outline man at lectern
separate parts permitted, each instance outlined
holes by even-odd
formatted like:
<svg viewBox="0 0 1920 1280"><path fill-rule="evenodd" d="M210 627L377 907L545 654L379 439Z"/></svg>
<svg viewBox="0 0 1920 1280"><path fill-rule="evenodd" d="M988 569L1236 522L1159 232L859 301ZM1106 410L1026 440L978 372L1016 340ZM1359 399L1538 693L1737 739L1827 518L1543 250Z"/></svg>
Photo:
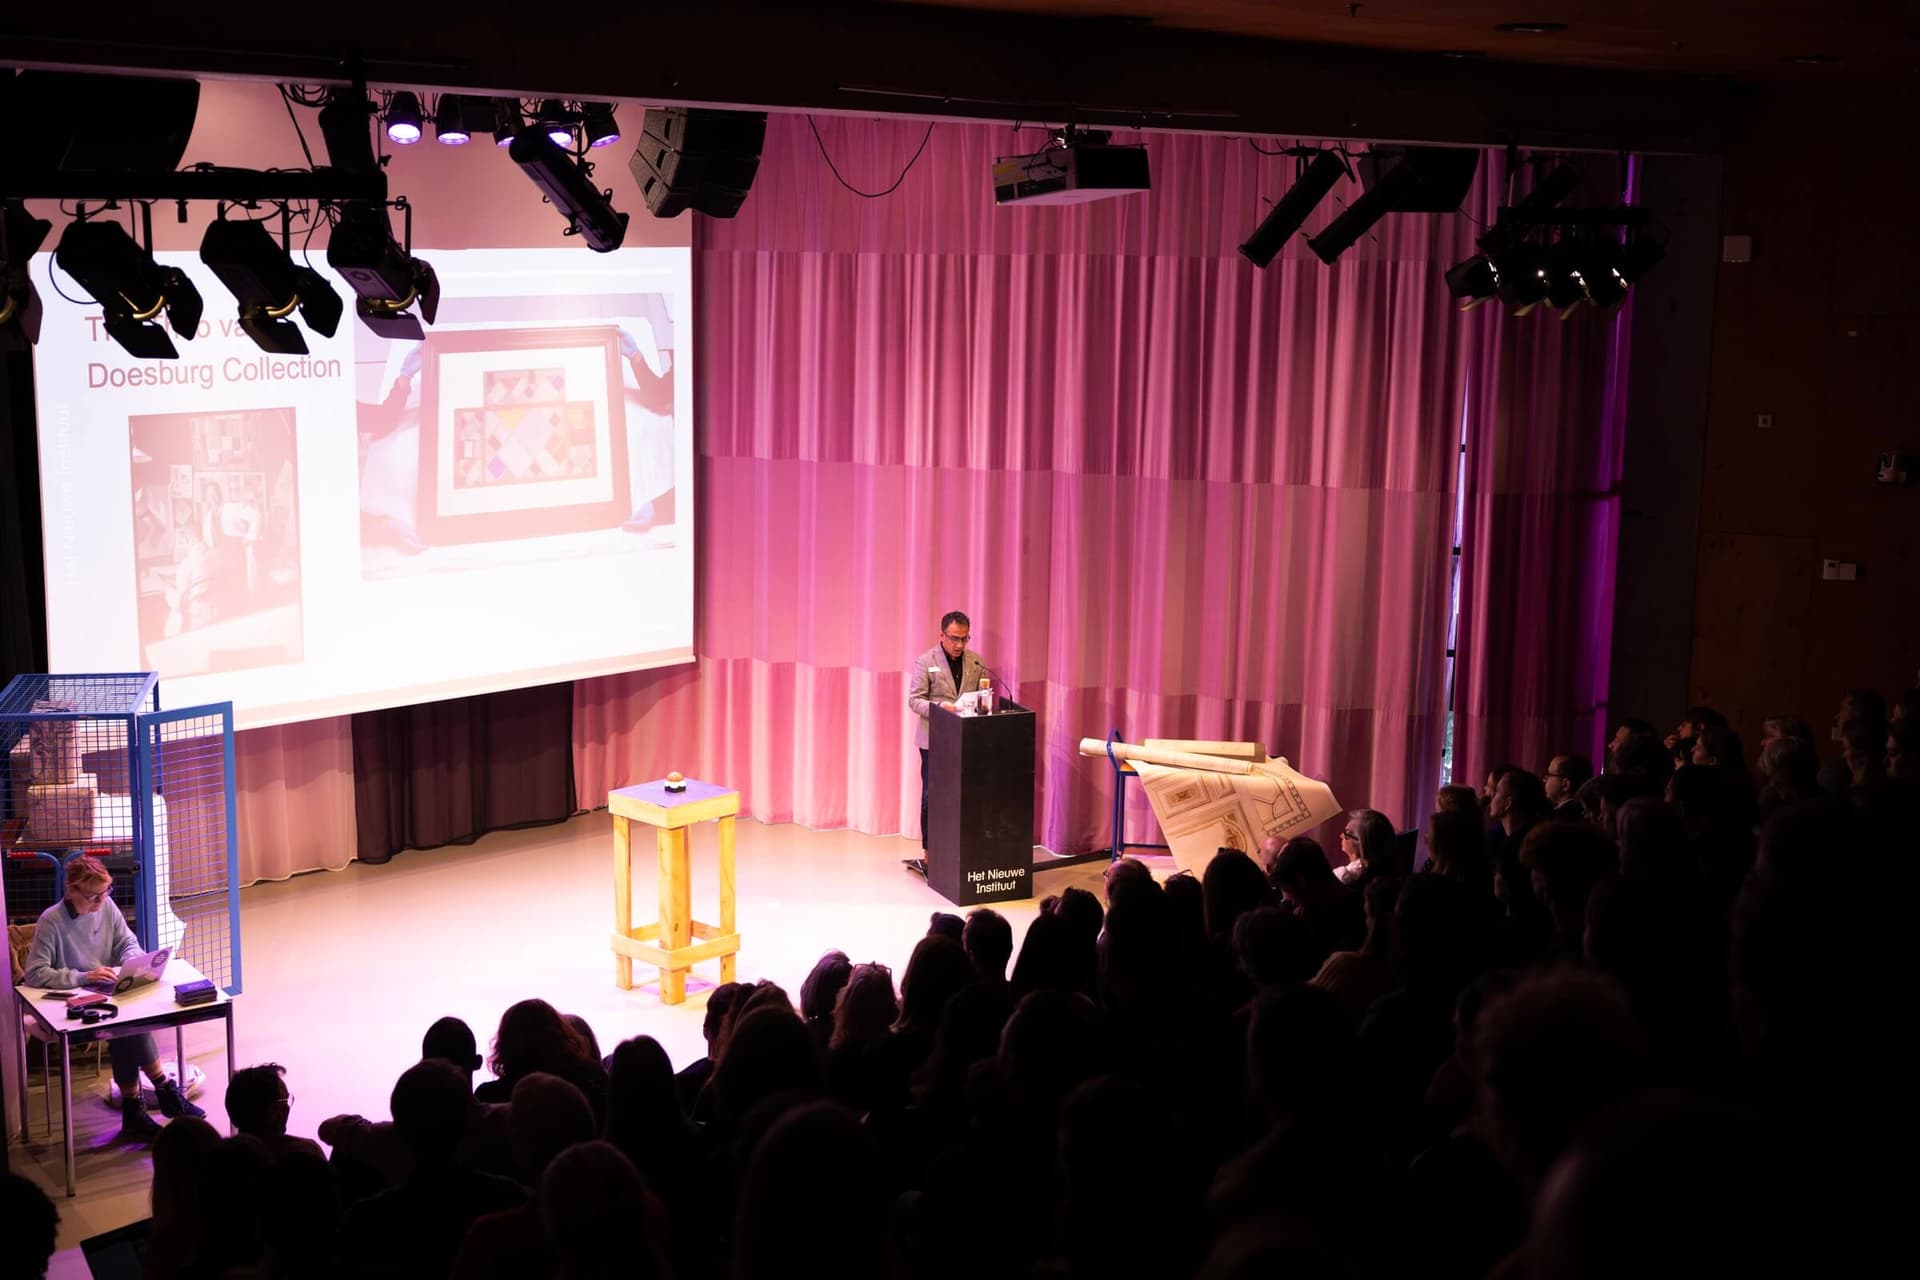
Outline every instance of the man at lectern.
<svg viewBox="0 0 1920 1280"><path fill-rule="evenodd" d="M939 642L914 660L914 667L908 674L909 706L918 719L915 734L920 756L921 799L920 818L923 851L927 842L928 805L927 796L931 708L937 705L951 712L962 693L977 690L988 669L977 654L969 649L970 621L965 613L953 610L942 617ZM925 873L923 860L915 868Z"/></svg>

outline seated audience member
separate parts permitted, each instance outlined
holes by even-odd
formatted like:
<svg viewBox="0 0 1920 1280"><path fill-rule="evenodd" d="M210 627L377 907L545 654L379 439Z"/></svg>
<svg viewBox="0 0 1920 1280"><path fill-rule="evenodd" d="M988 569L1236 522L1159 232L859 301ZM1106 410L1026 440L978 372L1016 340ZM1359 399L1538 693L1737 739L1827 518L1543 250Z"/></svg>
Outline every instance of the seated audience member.
<svg viewBox="0 0 1920 1280"><path fill-rule="evenodd" d="M110 983L118 977L118 966L142 951L111 893L112 875L98 858L84 853L66 865L66 888L62 900L44 910L36 922L24 966L23 985L56 990L73 990L91 983ZM169 1118L204 1115L163 1072L153 1035L144 1032L117 1036L107 1041L112 1076L121 1096L121 1141L150 1142L160 1130L143 1103L141 1074L152 1084L161 1113Z"/></svg>
<svg viewBox="0 0 1920 1280"><path fill-rule="evenodd" d="M734 1229L735 1253L732 1275L737 1280L881 1280L887 1276L887 1234L881 1227L889 1217L891 1202L875 1142L855 1114L831 1102L813 1102L790 1111L774 1122L754 1147L741 1186Z"/></svg>
<svg viewBox="0 0 1920 1280"><path fill-rule="evenodd" d="M1361 946L1331 953L1311 979L1312 985L1330 991L1357 1021L1383 992L1389 989L1394 910L1403 882L1393 878L1379 878L1369 883L1361 893L1366 930Z"/></svg>
<svg viewBox="0 0 1920 1280"><path fill-rule="evenodd" d="M609 1079L609 1098L605 1137L629 1157L642 1174L648 1188L671 1207L682 1206L696 1189L693 1182L700 1172L704 1144L700 1131L687 1120L677 1103L671 1062L662 1046L650 1036L636 1036L615 1048Z"/></svg>
<svg viewBox="0 0 1920 1280"><path fill-rule="evenodd" d="M1694 738L1689 763L1718 769L1731 780L1744 786L1748 783L1749 775L1740 738L1731 728L1724 726L1707 726Z"/></svg>
<svg viewBox="0 0 1920 1280"><path fill-rule="evenodd" d="M17 1174L0 1172L0 1219L7 1223L6 1231L0 1233L0 1275L35 1280L45 1276L57 1244L59 1215L51 1199L37 1184Z"/></svg>
<svg viewBox="0 0 1920 1280"><path fill-rule="evenodd" d="M310 1139L290 1136L287 1131L293 1100L285 1080L285 1068L276 1062L239 1069L235 1072L226 1089L225 1105L229 1121L239 1132L258 1138L277 1159L290 1151L301 1151L325 1159L319 1145Z"/></svg>
<svg viewBox="0 0 1920 1280"><path fill-rule="evenodd" d="M567 1025L573 1029L580 1040L584 1057L592 1062L599 1063L604 1071L606 1064L597 1036L583 1015L568 1013L562 1016Z"/></svg>
<svg viewBox="0 0 1920 1280"><path fill-rule="evenodd" d="M833 1033L826 1058L827 1083L832 1096L861 1113L875 1105L880 1093L881 1053L900 1011L890 969L874 962L855 966L836 1007Z"/></svg>
<svg viewBox="0 0 1920 1280"><path fill-rule="evenodd" d="M1850 1206L1838 1203L1812 1154L1787 1129L1720 1101L1677 1093L1656 1093L1632 1100L1587 1127L1545 1182L1520 1264L1529 1280L1594 1280L1629 1275L1653 1280L1688 1280L1702 1276L1800 1276L1869 1274L1881 1267Z"/></svg>
<svg viewBox="0 0 1920 1280"><path fill-rule="evenodd" d="M1429 821L1428 845L1430 856L1429 871L1464 884L1489 899L1493 896L1493 870L1478 812L1456 811L1437 811Z"/></svg>
<svg viewBox="0 0 1920 1280"><path fill-rule="evenodd" d="M404 1181L349 1208L342 1228L341 1253L347 1273L359 1276L405 1278L448 1275L468 1229L476 1219L514 1207L525 1199L525 1193L509 1179L461 1168L455 1159L473 1102L464 1074L444 1060L425 1060L404 1071L393 1088L390 1103L395 1132L407 1150L413 1166Z"/></svg>
<svg viewBox="0 0 1920 1280"><path fill-rule="evenodd" d="M1640 796L1627 801L1616 818L1616 840L1620 873L1625 876L1656 881L1691 883L1698 880L1700 872L1686 824L1677 810L1660 799Z"/></svg>
<svg viewBox="0 0 1920 1280"><path fill-rule="evenodd" d="M1812 728L1805 720L1795 717L1775 717L1763 720L1762 737L1759 745L1763 751L1772 742L1783 739L1799 739L1811 746L1816 745Z"/></svg>
<svg viewBox="0 0 1920 1280"><path fill-rule="evenodd" d="M1842 758L1851 786L1861 786L1871 784L1885 776L1884 762L1887 738L1886 722L1864 719L1855 719L1847 723L1842 730L1843 753Z"/></svg>
<svg viewBox="0 0 1920 1280"><path fill-rule="evenodd" d="M1842 699L1832 721L1834 736L1844 744L1848 725L1857 720L1865 726L1877 726L1863 730L1869 734L1876 733L1883 738L1887 715L1887 703L1877 690L1863 687L1850 690ZM1835 793L1844 792L1855 784L1855 770L1844 749L1840 755L1823 766L1820 775L1822 790Z"/></svg>
<svg viewBox="0 0 1920 1280"><path fill-rule="evenodd" d="M1351 885L1363 877L1403 875L1409 870L1396 866L1395 832L1391 822L1385 815L1371 809L1356 809L1349 812L1341 834L1341 850L1346 860L1344 865L1335 869L1336 876L1343 882Z"/></svg>
<svg viewBox="0 0 1920 1280"><path fill-rule="evenodd" d="M802 983L800 991L800 1011L822 1054L831 1038L835 1004L852 971L852 963L843 951L831 950L822 955Z"/></svg>
<svg viewBox="0 0 1920 1280"><path fill-rule="evenodd" d="M147 1280L181 1280L193 1274L198 1259L205 1215L218 1209L205 1201L206 1164L211 1153L222 1141L213 1126L202 1118L186 1117L165 1127L152 1145L151 1222L145 1254Z"/></svg>
<svg viewBox="0 0 1920 1280"><path fill-rule="evenodd" d="M710 1076L717 1054L717 1043L731 1006L747 989L746 983L721 983L709 992L702 1027L703 1037L707 1047L707 1054L679 1071L676 1076L676 1089L683 1112L692 1113L695 1102Z"/></svg>
<svg viewBox="0 0 1920 1280"><path fill-rule="evenodd" d="M1225 1226L1283 1211L1313 1227L1316 1235L1360 1261L1373 1259L1385 1242L1379 1219L1388 1197L1385 1165L1368 1131L1362 1069L1349 1016L1332 994L1311 986L1291 986L1263 994L1256 1003L1247 1039L1246 1062L1250 1096L1270 1126L1266 1136L1219 1172L1210 1197L1213 1219Z"/></svg>
<svg viewBox="0 0 1920 1280"><path fill-rule="evenodd" d="M990 908L975 908L968 914L962 939L963 948L970 962L976 980L996 988L1005 988L1007 981L1007 971L1013 955L1013 938L1012 929L1006 918Z"/></svg>
<svg viewBox="0 0 1920 1280"><path fill-rule="evenodd" d="M1889 726L1885 750L1885 773L1888 778L1909 781L1920 781L1920 717L1909 717L1891 722Z"/></svg>
<svg viewBox="0 0 1920 1280"><path fill-rule="evenodd" d="M1069 890L1058 913L1036 917L1029 925L1018 952L1009 981L1009 996L1016 1002L1038 990L1064 990L1091 996L1096 981L1098 929L1092 934L1086 932L1091 919L1082 911L1078 918L1069 915L1068 897L1073 891ZM1099 919L1104 928L1104 911Z"/></svg>
<svg viewBox="0 0 1920 1280"><path fill-rule="evenodd" d="M1322 965L1310 931L1301 918L1279 907L1267 906L1243 913L1235 922L1232 947L1237 964L1257 990L1267 990L1282 984L1304 982L1312 978Z"/></svg>
<svg viewBox="0 0 1920 1280"><path fill-rule="evenodd" d="M1474 1117L1474 1101L1480 1086L1481 1068L1474 1050L1479 1019L1487 1004L1511 991L1519 977L1497 969L1466 986L1455 1005L1455 1050L1436 1072L1428 1088L1427 1105L1434 1121L1451 1125L1451 1131L1413 1159L1407 1170L1403 1199L1405 1214L1400 1274L1446 1279L1476 1280L1494 1273L1496 1265L1522 1242L1527 1226L1527 1204L1522 1192L1494 1158Z"/></svg>
<svg viewBox="0 0 1920 1280"><path fill-rule="evenodd" d="M554 1159L568 1148L594 1139L597 1131L591 1106L577 1088L554 1076L535 1072L519 1079L509 1107L509 1128L517 1175L524 1185L537 1187ZM537 1201L529 1200L510 1208L476 1218L467 1230L451 1267L454 1280L530 1280L554 1274L554 1260Z"/></svg>
<svg viewBox="0 0 1920 1280"><path fill-rule="evenodd" d="M371 1121L355 1114L342 1114L323 1120L317 1131L320 1141L333 1149L330 1161L344 1203L349 1205L405 1179L412 1162L391 1121ZM472 1029L463 1019L446 1015L432 1023L422 1038L421 1059L448 1062L460 1072L471 1094L474 1075L483 1064ZM503 1173L511 1157L501 1152L506 1140L504 1104L490 1107L475 1102L462 1146L462 1163Z"/></svg>
<svg viewBox="0 0 1920 1280"><path fill-rule="evenodd" d="M927 936L942 936L961 943L964 933L964 921L962 917L946 912L936 911L931 914Z"/></svg>
<svg viewBox="0 0 1920 1280"><path fill-rule="evenodd" d="M1651 1076L1647 1047L1626 997L1610 979L1564 967L1525 978L1511 991L1489 1003L1477 1022L1475 1051L1480 1069L1480 1112L1493 1153L1530 1198L1538 1194L1555 1161L1567 1150L1586 1123L1644 1087Z"/></svg>
<svg viewBox="0 0 1920 1280"><path fill-rule="evenodd" d="M1117 889L1129 882L1152 881L1152 874L1145 864L1131 857L1123 857L1110 863L1103 873L1103 879L1107 902L1110 907Z"/></svg>
<svg viewBox="0 0 1920 1280"><path fill-rule="evenodd" d="M1596 884L1619 869L1615 841L1607 834L1584 824L1542 823L1529 832L1520 850L1520 863L1531 874L1534 896L1547 906L1554 928L1553 958L1575 966L1582 961L1588 899Z"/></svg>
<svg viewBox="0 0 1920 1280"><path fill-rule="evenodd" d="M1594 775L1591 764L1586 757L1573 754L1559 754L1551 759L1543 775L1543 786L1552 817L1561 820L1581 820L1581 813L1575 797L1579 788Z"/></svg>
<svg viewBox="0 0 1920 1280"><path fill-rule="evenodd" d="M640 1175L627 1158L607 1142L591 1141L570 1147L551 1160L537 1190L541 1217L554 1252L554 1275L562 1280L586 1280L597 1277L621 1277L625 1280L651 1280L668 1275L663 1249L653 1229L659 1219ZM805 1028L795 1015L794 1026Z"/></svg>
<svg viewBox="0 0 1920 1280"><path fill-rule="evenodd" d="M1688 709L1677 728L1665 738L1665 745L1676 768L1691 762L1691 758L1694 742L1702 731L1710 727L1725 727L1728 723L1724 715L1712 707L1696 706Z"/></svg>
<svg viewBox="0 0 1920 1280"><path fill-rule="evenodd" d="M485 1103L507 1102L520 1077L539 1070L557 1076L577 1086L601 1115L605 1105L605 1071L582 1037L554 1007L542 999L528 999L510 1006L501 1018L488 1065L497 1078L483 1083L473 1090L473 1099Z"/></svg>
<svg viewBox="0 0 1920 1280"><path fill-rule="evenodd" d="M1757 815L1762 823L1777 810L1818 797L1823 794L1819 784L1820 767L1817 753L1810 739L1793 736L1779 736L1764 744L1759 759L1760 782L1757 799Z"/></svg>
<svg viewBox="0 0 1920 1280"><path fill-rule="evenodd" d="M1619 761L1619 753L1632 741L1636 739L1658 745L1659 735L1652 725L1644 720L1628 718L1617 723L1608 741L1606 757L1606 772L1619 772L1623 767Z"/></svg>
<svg viewBox="0 0 1920 1280"><path fill-rule="evenodd" d="M1359 894L1336 878L1319 843L1309 837L1295 837L1284 842L1268 868L1267 879L1284 903L1305 921L1320 963L1336 952L1358 949L1366 936L1366 919Z"/></svg>

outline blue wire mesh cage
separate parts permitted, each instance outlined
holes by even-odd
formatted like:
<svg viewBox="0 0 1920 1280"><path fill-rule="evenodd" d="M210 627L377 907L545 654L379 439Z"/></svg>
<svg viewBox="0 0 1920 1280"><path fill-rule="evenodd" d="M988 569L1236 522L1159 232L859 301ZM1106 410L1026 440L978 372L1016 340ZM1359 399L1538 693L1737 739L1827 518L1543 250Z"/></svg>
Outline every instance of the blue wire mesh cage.
<svg viewBox="0 0 1920 1280"><path fill-rule="evenodd" d="M66 869L75 858L90 854L114 873L113 896L144 949L168 946L220 986L237 993L240 981L231 704L160 712L157 675L133 673L17 676L0 694L0 748L5 785L0 787L0 851L4 852L9 922L29 922L64 894Z"/></svg>

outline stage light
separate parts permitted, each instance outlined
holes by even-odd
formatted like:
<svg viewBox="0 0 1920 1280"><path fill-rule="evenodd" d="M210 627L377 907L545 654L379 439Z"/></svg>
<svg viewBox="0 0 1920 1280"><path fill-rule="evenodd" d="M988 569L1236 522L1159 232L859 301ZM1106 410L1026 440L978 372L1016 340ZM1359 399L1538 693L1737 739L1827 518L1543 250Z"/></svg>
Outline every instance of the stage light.
<svg viewBox="0 0 1920 1280"><path fill-rule="evenodd" d="M50 221L33 217L19 201L6 201L0 208L0 350L22 350L38 341L41 313L40 301L28 270L28 261L44 242L51 229Z"/></svg>
<svg viewBox="0 0 1920 1280"><path fill-rule="evenodd" d="M619 248L630 218L612 207L609 193L597 189L590 180L591 166L559 147L548 133L538 128L524 131L514 138L508 153L568 221L567 234L579 234L594 251L605 253Z"/></svg>
<svg viewBox="0 0 1920 1280"><path fill-rule="evenodd" d="M1387 214L1395 212L1447 212L1458 208L1471 184L1479 157L1473 150L1426 147L1406 147L1395 164L1384 172L1318 235L1309 239L1309 248L1330 266Z"/></svg>
<svg viewBox="0 0 1920 1280"><path fill-rule="evenodd" d="M1469 311L1496 297L1498 288L1498 277L1491 260L1486 255L1477 255L1450 268L1445 275L1445 283L1451 296L1460 301L1461 312Z"/></svg>
<svg viewBox="0 0 1920 1280"><path fill-rule="evenodd" d="M363 204L343 208L339 223L333 229L327 251L328 262L357 293L356 313L368 329L385 337L418 340L425 337L420 322L434 323L440 294L437 278L428 262L413 257L394 239L385 205ZM409 311L417 305L418 318Z"/></svg>
<svg viewBox="0 0 1920 1280"><path fill-rule="evenodd" d="M601 148L618 142L621 136L612 103L604 102L583 102L582 107L585 134L590 148Z"/></svg>
<svg viewBox="0 0 1920 1280"><path fill-rule="evenodd" d="M128 353L141 358L177 358L178 351L157 319L164 312L168 324L179 337L192 338L198 330L203 310L202 297L179 269L162 266L116 220L83 220L73 222L64 233L54 256L60 268L79 282L103 309L105 331Z"/></svg>
<svg viewBox="0 0 1920 1280"><path fill-rule="evenodd" d="M1526 315L1548 296L1550 278L1546 252L1537 246L1522 243L1490 259L1496 277L1498 297L1518 316Z"/></svg>
<svg viewBox="0 0 1920 1280"><path fill-rule="evenodd" d="M1257 267L1265 269L1342 176L1349 172L1344 159L1336 152L1322 151L1300 173L1291 187L1276 203L1246 242L1240 246L1239 252Z"/></svg>
<svg viewBox="0 0 1920 1280"><path fill-rule="evenodd" d="M201 260L212 269L238 301L240 327L261 349L282 354L306 354L309 346L290 317L296 309L309 329L328 337L336 333L344 308L337 293L320 274L296 262L260 221L221 219L209 224L200 249Z"/></svg>
<svg viewBox="0 0 1920 1280"><path fill-rule="evenodd" d="M1586 275L1593 266L1593 256L1589 247L1576 239L1561 239L1546 254L1547 288L1546 303L1564 319L1588 301Z"/></svg>
<svg viewBox="0 0 1920 1280"><path fill-rule="evenodd" d="M575 139L572 121L573 113L569 112L562 99L547 99L542 102L536 114L535 122L557 146L564 150L570 151L574 149Z"/></svg>
<svg viewBox="0 0 1920 1280"><path fill-rule="evenodd" d="M436 103L433 119L435 140L442 145L455 146L465 145L471 139L473 128L471 117L477 113L471 107L472 100L462 95L441 94Z"/></svg>
<svg viewBox="0 0 1920 1280"><path fill-rule="evenodd" d="M496 147L506 148L525 125L523 114L517 100L510 98L496 98L491 101L493 119L492 130Z"/></svg>
<svg viewBox="0 0 1920 1280"><path fill-rule="evenodd" d="M403 90L392 94L385 116L387 137L397 145L413 145L423 137L423 121L420 103L416 93Z"/></svg>
<svg viewBox="0 0 1920 1280"><path fill-rule="evenodd" d="M371 172L377 169L368 127L374 109L362 93L334 91L318 114L330 166L351 172Z"/></svg>

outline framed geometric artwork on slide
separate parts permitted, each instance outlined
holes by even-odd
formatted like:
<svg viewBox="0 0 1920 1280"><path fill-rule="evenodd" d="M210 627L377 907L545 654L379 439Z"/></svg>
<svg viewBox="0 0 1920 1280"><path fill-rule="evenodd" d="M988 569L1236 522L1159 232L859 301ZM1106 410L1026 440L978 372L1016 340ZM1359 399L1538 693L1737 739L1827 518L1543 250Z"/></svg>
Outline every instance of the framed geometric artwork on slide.
<svg viewBox="0 0 1920 1280"><path fill-rule="evenodd" d="M433 332L426 337L422 354L418 533L429 544L506 540L617 527L631 517L625 399L618 329L612 326Z"/></svg>

